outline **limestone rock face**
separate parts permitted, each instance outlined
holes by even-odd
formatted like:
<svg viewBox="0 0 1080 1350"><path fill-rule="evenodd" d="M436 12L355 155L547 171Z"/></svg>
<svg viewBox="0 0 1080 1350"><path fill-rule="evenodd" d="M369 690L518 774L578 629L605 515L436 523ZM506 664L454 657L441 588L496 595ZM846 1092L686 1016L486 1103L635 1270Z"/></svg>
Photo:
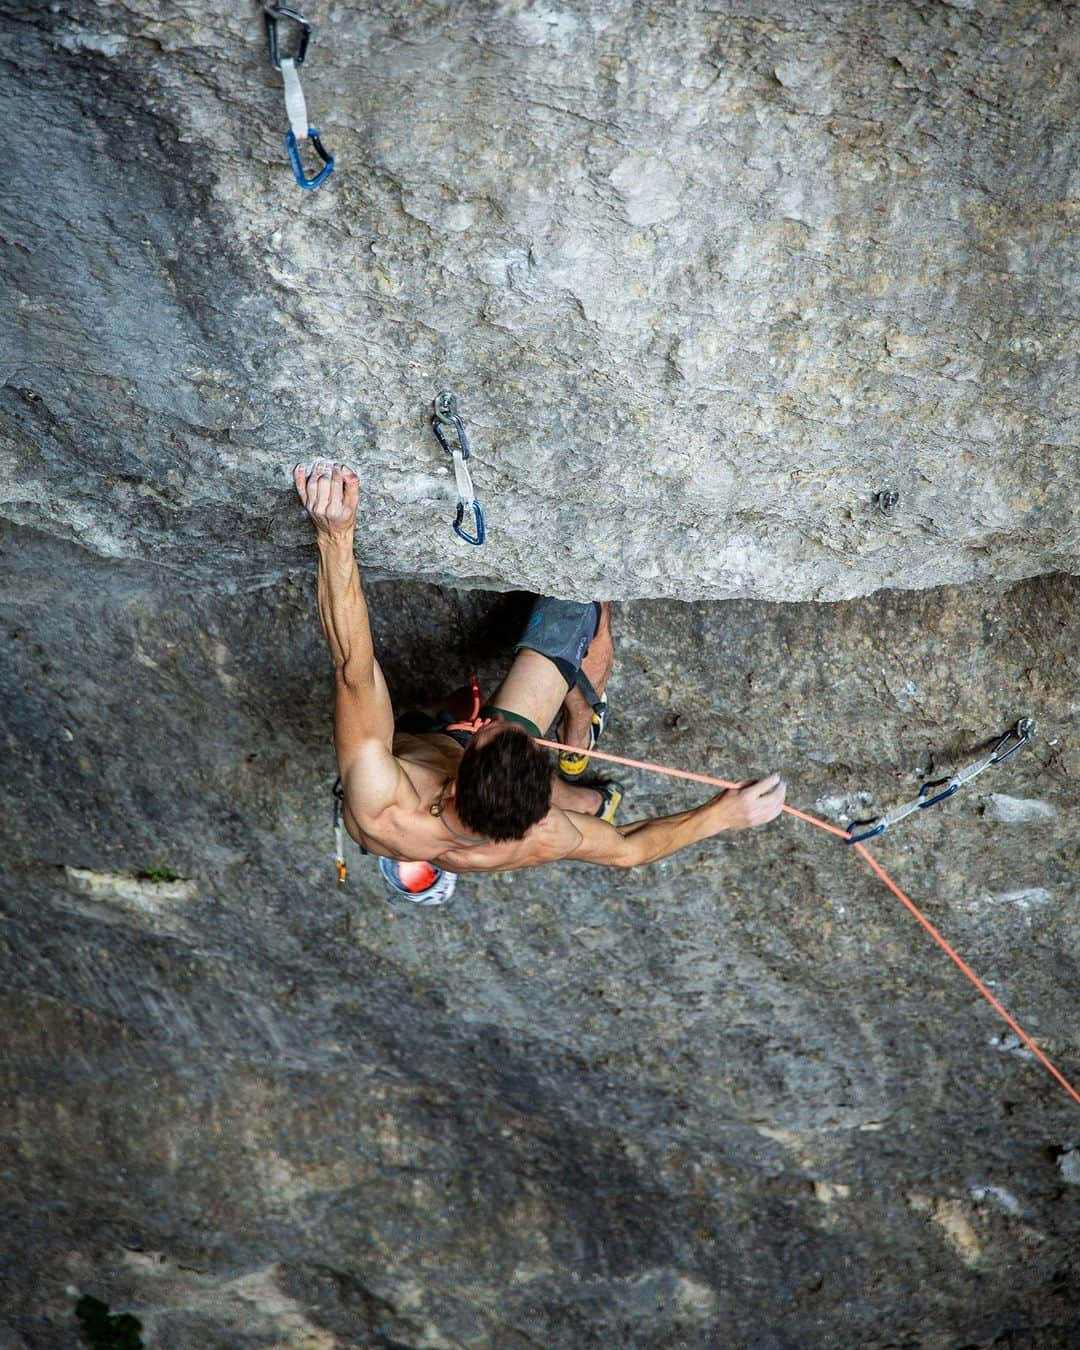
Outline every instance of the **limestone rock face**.
<svg viewBox="0 0 1080 1350"><path fill-rule="evenodd" d="M884 810L973 758L1022 715L1039 723L1032 746L873 845L876 856L1074 1082L1080 1081L1077 544L1068 238L1076 41L1066 5L1001 3L321 4L303 77L311 115L339 168L314 195L296 189L285 161L280 80L268 66L258 5L75 3L4 8L9 137L0 257L4 299L0 509L0 1350L81 1346L73 1309L83 1293L138 1316L151 1350L692 1350L999 1346L1069 1350L1079 1342L1080 1111L848 847L790 818L629 873L573 865L463 879L445 910L389 903L372 860L350 849L348 885L333 881L331 686L313 598L314 549L287 480L294 461L323 453L356 461L367 490L359 545L380 659L401 709L479 674L489 691L505 669L531 590L617 597L610 750L738 779L781 769L791 802L840 825ZM440 388L456 390L471 433L490 542L475 550L452 536L453 481L425 418ZM685 809L702 789L628 773L624 821Z"/></svg>
<svg viewBox="0 0 1080 1350"><path fill-rule="evenodd" d="M288 469L305 455L353 456L365 477L364 560L383 574L575 595L820 599L1076 567L1074 201L1077 36L1069 7L1053 3L783 3L645 6L625 0L574 3L312 5L316 32L303 69L309 111L339 168L314 195L296 188L284 156L282 83L269 64L258 5L76 3L8 8L10 124L27 128L9 147L2 269L10 315L5 356L4 515L109 557L151 559L216 588L278 580L296 567L305 526L287 506ZM475 441L474 481L489 518L490 542L477 551L452 536L453 480L426 422L434 393L455 390ZM873 503L886 490L900 495L888 518Z"/></svg>
<svg viewBox="0 0 1080 1350"><path fill-rule="evenodd" d="M718 839L639 872L573 865L462 879L452 905L436 911L388 903L373 861L350 850L347 888L335 888L330 823L330 691L310 587L287 582L230 598L190 590L164 573L20 531L4 535L3 884L0 888L0 1189L4 1196L3 1321L29 1345L72 1346L72 1304L85 1291L138 1314L158 1347L657 1347L1013 1344L1064 1349L1076 1340L1078 1110L849 848L793 820ZM874 845L875 854L1075 1082L1079 1076L1077 860L1077 582L1060 576L1014 585L898 592L833 605L637 602L616 607L611 750L738 778L783 768L792 802L840 823L884 809L975 756L993 733L1025 712L1040 718L1032 747ZM523 611L520 600L387 582L368 587L386 677L404 706L478 668L488 689L504 667ZM702 790L629 774L626 820L684 809ZM1023 820L985 805L994 796L1029 804Z"/></svg>

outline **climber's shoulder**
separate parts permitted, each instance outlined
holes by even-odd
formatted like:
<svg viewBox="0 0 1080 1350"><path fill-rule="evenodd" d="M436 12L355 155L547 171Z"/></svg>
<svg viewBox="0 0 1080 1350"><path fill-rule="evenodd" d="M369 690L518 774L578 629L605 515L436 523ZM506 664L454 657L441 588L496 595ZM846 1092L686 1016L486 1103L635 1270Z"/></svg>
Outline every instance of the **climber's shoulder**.
<svg viewBox="0 0 1080 1350"><path fill-rule="evenodd" d="M377 819L387 813L416 813L421 799L406 764L391 752L384 741L374 738L366 738L356 744L353 754L341 774L347 822L349 815L364 832L374 828Z"/></svg>
<svg viewBox="0 0 1080 1350"><path fill-rule="evenodd" d="M512 841L494 847L502 851L496 867L518 868L538 866L570 856L580 843L581 835L575 826L571 815L558 807L552 807L544 818L532 827L523 839Z"/></svg>

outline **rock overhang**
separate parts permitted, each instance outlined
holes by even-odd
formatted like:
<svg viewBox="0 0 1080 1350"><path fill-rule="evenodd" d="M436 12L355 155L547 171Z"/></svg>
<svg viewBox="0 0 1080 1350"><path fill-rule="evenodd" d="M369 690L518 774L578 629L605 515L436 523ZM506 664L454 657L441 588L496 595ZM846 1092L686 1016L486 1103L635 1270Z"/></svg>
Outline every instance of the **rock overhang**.
<svg viewBox="0 0 1080 1350"><path fill-rule="evenodd" d="M318 454L357 460L366 491L359 553L374 574L580 596L836 600L874 592L1077 569L1080 545L1074 466L1076 387L1072 324L1068 27L1055 8L983 10L764 6L758 16L671 8L646 26L632 6L580 4L557 12L492 8L450 28L440 7L403 5L381 14L321 14L303 74L338 169L316 194L298 192L282 155L280 93L255 7L213 16L184 3L49 11L13 32L14 57L32 71L33 142L15 143L6 270L13 305L5 406L5 458L21 484L1 506L8 518L56 532L104 556L155 559L211 586L269 582L300 567L306 527L287 496L291 463ZM429 428L430 400L443 387L456 391L473 441L473 481L489 522L488 543L475 550L452 536L453 476ZM40 191L40 163L50 164L55 190Z"/></svg>

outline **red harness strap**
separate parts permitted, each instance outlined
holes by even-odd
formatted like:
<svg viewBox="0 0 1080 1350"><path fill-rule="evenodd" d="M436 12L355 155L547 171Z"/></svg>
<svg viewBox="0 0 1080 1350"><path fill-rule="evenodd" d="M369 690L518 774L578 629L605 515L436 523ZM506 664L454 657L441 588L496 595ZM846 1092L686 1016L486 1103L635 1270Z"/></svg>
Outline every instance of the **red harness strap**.
<svg viewBox="0 0 1080 1350"><path fill-rule="evenodd" d="M478 678L475 674L470 676L470 685L473 698L473 704L472 715L470 719L450 723L445 726L445 731L466 731L474 734L493 719L480 717L480 711L482 704L482 698Z"/></svg>

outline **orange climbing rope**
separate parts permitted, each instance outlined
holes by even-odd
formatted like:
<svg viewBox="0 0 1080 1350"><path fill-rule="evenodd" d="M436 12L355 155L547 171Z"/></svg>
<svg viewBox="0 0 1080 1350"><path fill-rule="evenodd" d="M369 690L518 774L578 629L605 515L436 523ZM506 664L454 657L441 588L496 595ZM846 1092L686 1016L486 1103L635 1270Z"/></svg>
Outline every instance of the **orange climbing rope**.
<svg viewBox="0 0 1080 1350"><path fill-rule="evenodd" d="M877 861L860 842L852 846L864 859L874 872L905 906L1024 1044L1038 1059L1076 1103L1080 1106L1080 1094L931 923L908 896L896 885ZM716 777L601 752L594 749L588 752L590 758L726 789L735 788L736 784ZM845 840L849 839L849 832L811 815L784 804L783 811ZM536 744L555 750L581 754L581 748L538 738Z"/></svg>

